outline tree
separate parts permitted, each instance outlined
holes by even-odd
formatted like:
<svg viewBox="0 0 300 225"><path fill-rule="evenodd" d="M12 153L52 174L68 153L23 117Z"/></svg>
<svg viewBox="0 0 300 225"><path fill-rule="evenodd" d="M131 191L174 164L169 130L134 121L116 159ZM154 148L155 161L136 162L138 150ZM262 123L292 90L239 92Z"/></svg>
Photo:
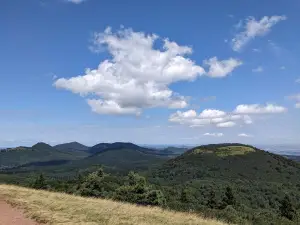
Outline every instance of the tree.
<svg viewBox="0 0 300 225"><path fill-rule="evenodd" d="M285 217L290 220L293 220L295 216L296 212L288 195L286 195L282 201L280 203L280 208L279 206L280 213L282 217Z"/></svg>
<svg viewBox="0 0 300 225"><path fill-rule="evenodd" d="M207 206L212 209L217 208L217 204L216 195L214 191L214 190L211 189L209 195L208 201L207 202Z"/></svg>
<svg viewBox="0 0 300 225"><path fill-rule="evenodd" d="M105 175L102 168L101 168L98 170L88 175L84 181L80 186L78 192L80 195L85 196L104 197L104 193L103 195L104 189L103 182L102 182Z"/></svg>
<svg viewBox="0 0 300 225"><path fill-rule="evenodd" d="M224 198L223 199L222 208L224 208L229 205L233 205L231 206L235 205L235 198L232 190L231 187L228 186L226 189Z"/></svg>
<svg viewBox="0 0 300 225"><path fill-rule="evenodd" d="M127 177L128 183L118 188L115 193L114 197L116 200L125 201L138 204L147 205L165 205L166 201L164 196L162 192L159 190L154 190L148 183L147 185L146 179L138 174L130 171Z"/></svg>
<svg viewBox="0 0 300 225"><path fill-rule="evenodd" d="M185 188L181 190L181 193L180 198L181 202L186 203L188 203L189 199L188 198L188 192L186 188Z"/></svg>
<svg viewBox="0 0 300 225"><path fill-rule="evenodd" d="M45 179L43 175L44 174L40 174L35 180L32 185L33 188L40 189L47 189L47 184Z"/></svg>
<svg viewBox="0 0 300 225"><path fill-rule="evenodd" d="M152 190L147 193L147 204L151 205L155 205L164 206L166 205L166 199L163 193L161 192L163 191L157 190Z"/></svg>

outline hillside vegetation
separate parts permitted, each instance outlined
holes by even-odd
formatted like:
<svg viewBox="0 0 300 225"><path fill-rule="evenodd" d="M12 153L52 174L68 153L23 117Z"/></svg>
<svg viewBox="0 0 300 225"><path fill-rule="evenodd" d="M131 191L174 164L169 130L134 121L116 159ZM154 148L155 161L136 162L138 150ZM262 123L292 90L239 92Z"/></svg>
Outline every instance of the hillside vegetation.
<svg viewBox="0 0 300 225"><path fill-rule="evenodd" d="M56 145L53 147L59 150L64 150L75 151L73 150L82 151L88 151L89 149L90 148L80 143L76 142L69 142L71 143L67 143Z"/></svg>
<svg viewBox="0 0 300 225"><path fill-rule="evenodd" d="M99 144L89 149L89 155L81 159L68 161L62 164L53 165L40 165L41 162L28 165L0 171L0 183L20 184L24 186L60 192L71 193L77 195L110 199L142 205L153 205L178 211L199 213L208 218L214 218L237 224L274 225L298 225L300 220L300 164L285 157L270 153L248 145L238 144L219 144L199 146L186 151L177 157L158 155L155 151L132 144L119 142L110 144L104 143Z"/></svg>
<svg viewBox="0 0 300 225"><path fill-rule="evenodd" d="M12 168L28 164L35 163L39 162L39 163L43 162L45 164L51 164L56 162L80 159L86 157L88 154L82 151L65 151L54 148L48 144L42 143L38 143L30 147L20 147L3 150L0 153L0 168Z"/></svg>
<svg viewBox="0 0 300 225"><path fill-rule="evenodd" d="M119 224L126 225L156 225L160 224L169 225L182 225L186 224L193 225L224 225L224 223L213 220L205 219L202 218L193 214L174 212L161 209L157 207L151 207L139 206L107 200L80 197L59 193L50 192L5 185L0 185L0 198L3 198L12 204L19 207L23 208L28 215L39 222L54 225L62 224L67 225L71 225L75 224L82 225L94 225L98 224L105 225L115 225Z"/></svg>
<svg viewBox="0 0 300 225"><path fill-rule="evenodd" d="M242 224L246 221L250 221L254 224L298 224L300 208L300 164L281 156L266 152L258 149L254 147L240 144L219 144L217 145L207 145L194 148L177 157L166 162L149 176L150 183L154 183L160 186L166 197L169 207L180 210L191 210L205 212L209 215L220 216L236 223ZM286 198L290 206L290 220L282 217L284 201ZM231 200L229 205L226 194L230 195Z"/></svg>

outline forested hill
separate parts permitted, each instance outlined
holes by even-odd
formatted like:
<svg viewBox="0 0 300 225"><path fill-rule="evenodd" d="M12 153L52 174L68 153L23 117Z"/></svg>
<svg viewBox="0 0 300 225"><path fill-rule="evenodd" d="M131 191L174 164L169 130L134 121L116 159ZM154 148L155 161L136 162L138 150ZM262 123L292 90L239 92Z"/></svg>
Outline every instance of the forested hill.
<svg viewBox="0 0 300 225"><path fill-rule="evenodd" d="M246 179L285 183L290 182L299 182L300 174L300 168L299 164L282 156L267 152L248 145L234 144L220 144L218 145L208 145L196 147L175 158L168 161L162 166L159 173L170 180L182 181L177 177L179 176L186 180L197 178L208 178L212 177L225 180ZM171 178L176 175L176 180ZM166 174L163 173L167 170Z"/></svg>
<svg viewBox="0 0 300 225"><path fill-rule="evenodd" d="M89 149L89 147L77 142L70 142L68 143L60 144L53 147L59 150L64 150L75 151L73 150L82 151L88 151Z"/></svg>
<svg viewBox="0 0 300 225"><path fill-rule="evenodd" d="M291 224L287 221L279 223L280 219L278 216L282 199L286 196L289 198L295 208L300 208L300 164L287 158L264 151L251 146L239 144L215 144L196 147L175 158L169 160L151 174L149 178L151 182L161 186L167 197L170 207L179 209L200 211L215 215L219 213L223 215L236 217L232 220L240 224L250 219L255 224ZM231 204L230 213L224 213L224 194L229 187L234 197L234 203Z"/></svg>
<svg viewBox="0 0 300 225"><path fill-rule="evenodd" d="M62 150L57 149L45 143L40 142L36 144L31 147L20 147L7 149L0 152L0 168L10 168L18 166L35 162L40 162L59 161L63 160L65 161L78 159L83 158L87 156L87 154L83 152L74 151L70 152Z"/></svg>

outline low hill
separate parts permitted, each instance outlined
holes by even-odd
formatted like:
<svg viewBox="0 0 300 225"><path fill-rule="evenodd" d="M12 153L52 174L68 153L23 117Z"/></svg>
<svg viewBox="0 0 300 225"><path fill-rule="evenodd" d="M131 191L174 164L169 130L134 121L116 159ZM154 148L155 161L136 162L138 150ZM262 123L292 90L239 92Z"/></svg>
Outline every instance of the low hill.
<svg viewBox="0 0 300 225"><path fill-rule="evenodd" d="M12 204L21 208L32 218L40 222L54 225L63 224L69 224L94 225L98 224L105 225L117 225L121 224L136 225L157 225L161 224L168 225L182 225L186 224L193 225L222 225L224 223L208 219L204 219L194 214L168 211L155 207L146 207L107 200L78 197L71 195L28 189L14 186L0 185L0 198L4 199Z"/></svg>
<svg viewBox="0 0 300 225"><path fill-rule="evenodd" d="M117 143L102 143L94 146L87 151L78 151L73 150L69 151L63 150L59 150L48 145L38 144L38 149L45 149L53 152L55 155L60 157L55 160L49 157L49 161L44 161L42 157L38 162L33 160L6 170L6 174L14 174L15 177L24 177L30 173L39 173L41 172L48 176L62 179L65 177L69 178L75 176L79 171L84 172L90 172L102 166L108 171L112 173L127 174L130 170L139 171L146 171L150 168L154 168L160 165L168 159L168 155L162 154L156 154L155 150L145 148L129 143L115 142ZM75 156L70 159L63 157L61 157L66 155ZM57 155L58 152L64 155ZM28 151L32 150L30 147ZM76 157L81 155L83 157ZM30 159L33 159L32 155ZM3 177L2 180L6 180Z"/></svg>
<svg viewBox="0 0 300 225"><path fill-rule="evenodd" d="M261 181L265 182L298 183L300 176L300 164L281 156L258 149L252 146L237 144L223 144L219 145L207 145L194 148L177 157L166 162L161 168L159 173L170 180L177 182L200 178L215 178L222 179L227 181L239 179L243 179ZM172 178L176 175L176 179Z"/></svg>
<svg viewBox="0 0 300 225"><path fill-rule="evenodd" d="M88 155L87 153L75 151L69 152L59 150L45 143L38 143L30 147L20 147L7 149L0 152L0 168L4 169L5 168L12 168L27 164L38 162L44 162L55 163L55 161L62 161L62 160L66 161L78 159L86 157Z"/></svg>
<svg viewBox="0 0 300 225"><path fill-rule="evenodd" d="M168 156L175 155L175 153L171 151L161 151L144 147L139 146L132 143L120 142L116 142L114 143L101 143L94 146L89 149L89 151L91 154L95 154L102 153L106 151L118 150L123 149L129 149L141 152L142 153L149 154L149 155Z"/></svg>
<svg viewBox="0 0 300 225"><path fill-rule="evenodd" d="M296 221L281 220L281 218L278 214L282 200L287 194L295 208L300 210L300 164L287 158L258 149L252 146L239 144L216 144L196 147L175 158L169 160L151 174L149 178L152 183L162 186L168 201L171 208L183 210L194 210L202 212L213 213L215 215L222 214L222 218L226 217L231 221L240 224L250 220L254 224L297 224ZM224 215L224 210L219 210L222 206L225 192L228 187L232 190L235 201L235 205L230 209L230 213Z"/></svg>
<svg viewBox="0 0 300 225"><path fill-rule="evenodd" d="M130 170L139 171L146 171L150 168L153 168L159 166L169 158L163 156L150 154L141 151L135 148L131 149L128 145L128 148L108 148L102 151L93 154L83 159L69 162L68 163L57 168L61 171L68 172L81 170L88 170L90 171L102 165L106 170L112 173L127 174Z"/></svg>
<svg viewBox="0 0 300 225"><path fill-rule="evenodd" d="M89 149L90 148L80 143L76 142L72 142L68 143L60 144L53 147L59 150L64 151L64 150L67 151L88 151Z"/></svg>

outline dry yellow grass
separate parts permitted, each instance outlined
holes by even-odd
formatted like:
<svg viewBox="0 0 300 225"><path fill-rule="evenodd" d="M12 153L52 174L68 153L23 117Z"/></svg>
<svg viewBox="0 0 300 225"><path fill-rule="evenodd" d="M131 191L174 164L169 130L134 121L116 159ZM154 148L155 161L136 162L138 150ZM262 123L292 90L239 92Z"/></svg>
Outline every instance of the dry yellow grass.
<svg viewBox="0 0 300 225"><path fill-rule="evenodd" d="M168 225L177 225L181 224L198 225L224 225L224 223L213 220L205 219L193 214L174 212L165 210L155 207L146 207L100 199L86 198L70 195L30 189L6 185L0 185L0 198L5 200L12 204L24 209L28 216L39 222L54 225L62 224L67 225L94 225L98 224L109 225L157 225L161 224Z"/></svg>

